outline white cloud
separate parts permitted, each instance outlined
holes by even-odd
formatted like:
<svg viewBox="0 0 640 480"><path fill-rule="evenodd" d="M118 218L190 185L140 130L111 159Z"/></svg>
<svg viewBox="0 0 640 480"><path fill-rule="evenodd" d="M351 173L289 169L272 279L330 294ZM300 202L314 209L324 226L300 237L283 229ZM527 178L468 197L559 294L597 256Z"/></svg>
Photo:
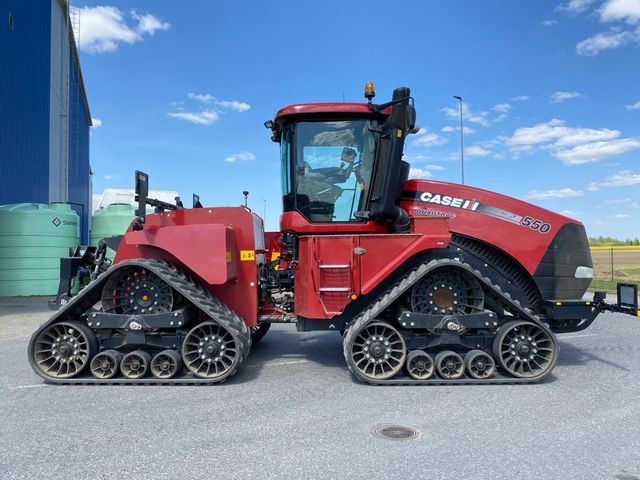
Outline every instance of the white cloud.
<svg viewBox="0 0 640 480"><path fill-rule="evenodd" d="M247 151L241 151L243 152L236 153L229 156L224 159L224 161L229 163L233 163L237 161L246 161L255 160L256 156L256 155L251 152Z"/></svg>
<svg viewBox="0 0 640 480"><path fill-rule="evenodd" d="M426 169L415 167L410 167L410 169L409 178L426 179L431 178L432 176L432 172Z"/></svg>
<svg viewBox="0 0 640 480"><path fill-rule="evenodd" d="M556 91L551 96L551 103L559 103L564 101L582 96L583 95L578 92Z"/></svg>
<svg viewBox="0 0 640 480"><path fill-rule="evenodd" d="M607 177L604 181L598 182L593 182L588 185L587 189L591 191L597 191L603 188L613 188L640 185L640 174L636 174L628 170L626 170Z"/></svg>
<svg viewBox="0 0 640 480"><path fill-rule="evenodd" d="M437 146L442 145L448 141L448 139L428 130L429 129L425 128L419 131L415 136L411 144L413 146L425 147L426 146Z"/></svg>
<svg viewBox="0 0 640 480"><path fill-rule="evenodd" d="M241 102L236 100L219 100L213 96L209 94L202 94L188 93L187 95L189 99L196 100L203 103L207 104L211 104L220 107L224 109L230 109L239 112L243 112L247 111L251 108L249 104L245 102Z"/></svg>
<svg viewBox="0 0 640 480"><path fill-rule="evenodd" d="M558 21L556 20L546 20L540 23L543 24L541 25L548 27L554 26L558 24Z"/></svg>
<svg viewBox="0 0 640 480"><path fill-rule="evenodd" d="M486 127L490 125L490 122L487 117L488 113L483 111L472 111L469 107L467 103L463 102L462 105L462 111L464 120L469 122L478 124ZM460 112L459 108L446 107L439 110L442 112L450 119L459 120L460 116Z"/></svg>
<svg viewBox="0 0 640 480"><path fill-rule="evenodd" d="M628 110L640 110L640 101L637 102L633 104L627 105L624 107Z"/></svg>
<svg viewBox="0 0 640 480"><path fill-rule="evenodd" d="M620 138L621 132L617 130L567 127L562 120L554 119L548 122L529 127L517 128L513 135L505 140L506 145L516 154L533 152L535 147L548 151L566 165L576 165L595 162L640 148L640 140L633 138Z"/></svg>
<svg viewBox="0 0 640 480"><path fill-rule="evenodd" d="M618 130L582 128L567 127L564 121L557 119L553 119L548 122L535 125L532 127L524 127L516 129L513 135L506 140L508 145L513 146L520 146L544 144L553 142L558 146L567 146L596 141L609 140L620 137L620 133Z"/></svg>
<svg viewBox="0 0 640 480"><path fill-rule="evenodd" d="M119 174L106 174L104 178L104 179L108 181L115 180L121 178L121 175Z"/></svg>
<svg viewBox="0 0 640 480"><path fill-rule="evenodd" d="M560 159L565 165L576 165L596 162L605 158L619 155L633 150L640 149L640 140L629 138L625 138L616 140L595 142L579 145L567 150L558 150L552 154Z"/></svg>
<svg viewBox="0 0 640 480"><path fill-rule="evenodd" d="M570 188L563 188L565 189L554 190L554 189L543 191L533 190L529 191L526 195L527 198L539 200L545 200L563 198L571 198L583 196L584 192L579 190L575 190Z"/></svg>
<svg viewBox="0 0 640 480"><path fill-rule="evenodd" d="M600 33L581 41L576 46L576 51L578 55L585 56L597 56L601 51L605 50L618 48L626 45L630 43L640 41L640 30L632 31L626 30L624 31L612 31L605 33Z"/></svg>
<svg viewBox="0 0 640 480"><path fill-rule="evenodd" d="M574 14L577 13L581 13L587 10L594 1L595 0L571 0L565 4L561 4L556 7L556 11L562 11Z"/></svg>
<svg viewBox="0 0 640 480"><path fill-rule="evenodd" d="M102 126L102 122L100 119L96 118L93 118L91 119L93 128L98 128Z"/></svg>
<svg viewBox="0 0 640 480"><path fill-rule="evenodd" d="M619 20L623 20L631 24L640 23L640 3L636 0L607 0L600 11L600 17L601 21L607 22Z"/></svg>
<svg viewBox="0 0 640 480"><path fill-rule="evenodd" d="M620 199L606 200L605 199L604 204L619 204L630 203L632 199L628 198L624 198L626 199Z"/></svg>
<svg viewBox="0 0 640 480"><path fill-rule="evenodd" d="M434 164L429 164L424 167L424 168L432 171L442 171L446 169L443 166Z"/></svg>
<svg viewBox="0 0 640 480"><path fill-rule="evenodd" d="M79 48L92 54L106 53L116 51L121 43L125 43L130 45L143 40L145 35L152 36L159 30L166 30L170 29L170 24L162 21L150 14L139 15L133 10L129 15L135 22L128 22L123 11L115 7L107 6L98 6L94 7L84 7L80 9L80 17L82 28L79 37Z"/></svg>
<svg viewBox="0 0 640 480"><path fill-rule="evenodd" d="M614 214L616 215L607 216L607 218L622 219L630 218L632 216L629 214Z"/></svg>
<svg viewBox="0 0 640 480"><path fill-rule="evenodd" d="M530 99L530 97L526 95L522 95L513 97L512 96L512 100L515 101L526 101Z"/></svg>
<svg viewBox="0 0 640 480"><path fill-rule="evenodd" d="M170 112L166 115L181 120L190 122L195 124L208 126L211 125L219 119L219 113L213 110L202 110L198 112Z"/></svg>
<svg viewBox="0 0 640 480"><path fill-rule="evenodd" d="M493 107L495 111L507 114L512 107L510 104L506 103L499 103L501 104L497 104Z"/></svg>
<svg viewBox="0 0 640 480"><path fill-rule="evenodd" d="M487 149L480 146L469 146L464 149L464 152L465 156L470 157L484 157L490 154L492 152L491 151Z"/></svg>
<svg viewBox="0 0 640 480"><path fill-rule="evenodd" d="M447 133L458 132L459 134L460 128L461 127L457 126L446 126L441 129L442 132ZM463 133L466 134L471 134L475 133L475 131L472 127L464 126L463 129Z"/></svg>
<svg viewBox="0 0 640 480"><path fill-rule="evenodd" d="M566 210L562 210L560 213L563 215L571 217L574 216L580 215L581 213L582 212L567 209Z"/></svg>

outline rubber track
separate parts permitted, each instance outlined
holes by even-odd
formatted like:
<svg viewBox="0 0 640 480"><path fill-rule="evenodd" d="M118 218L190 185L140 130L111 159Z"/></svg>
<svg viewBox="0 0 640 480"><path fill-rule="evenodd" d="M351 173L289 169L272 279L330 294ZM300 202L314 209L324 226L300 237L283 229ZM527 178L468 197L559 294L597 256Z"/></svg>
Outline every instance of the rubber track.
<svg viewBox="0 0 640 480"><path fill-rule="evenodd" d="M250 331L243 320L227 306L201 287L174 266L162 260L148 259L125 260L111 267L100 275L35 331L29 342L29 360L35 372L49 383L71 385L118 385L127 384L150 385L209 385L223 382L234 375L248 355L251 345ZM110 379L97 379L87 371L83 372L82 376L65 379L53 379L43 374L34 364L32 358L32 346L40 332L49 325L61 321L78 321L82 315L88 312L100 300L102 288L108 279L120 270L132 267L142 267L157 275L205 314L236 335L240 342L238 346L241 356L233 371L222 379L206 379L187 374L169 379L159 379L151 376L139 379L114 378Z"/></svg>
<svg viewBox="0 0 640 480"><path fill-rule="evenodd" d="M390 288L375 302L361 313L350 323L343 342L343 353L348 367L354 377L363 382L373 385L480 385L536 383L551 373L553 367L543 375L533 379L509 377L497 373L493 378L481 380L466 377L456 380L446 380L436 377L425 380L416 380L409 377L396 379L392 378L387 380L372 380L360 374L352 363L350 348L354 340L355 335L371 322L405 292L430 272L438 268L451 266L463 269L470 273L504 305L511 313L515 312L530 321L539 325L553 335L546 325L528 308L523 307L518 300L512 300L510 293L505 292L478 271L459 259L436 259L420 265L409 272Z"/></svg>

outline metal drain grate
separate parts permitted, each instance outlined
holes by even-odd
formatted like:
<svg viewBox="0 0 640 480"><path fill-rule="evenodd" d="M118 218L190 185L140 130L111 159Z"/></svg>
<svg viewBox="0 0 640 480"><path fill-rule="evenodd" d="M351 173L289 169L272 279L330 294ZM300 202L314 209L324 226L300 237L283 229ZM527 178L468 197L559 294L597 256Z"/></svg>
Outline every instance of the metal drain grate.
<svg viewBox="0 0 640 480"><path fill-rule="evenodd" d="M417 429L413 427L393 424L382 424L375 427L373 431L374 435L380 438L399 441L409 441L418 439L421 436L421 432Z"/></svg>

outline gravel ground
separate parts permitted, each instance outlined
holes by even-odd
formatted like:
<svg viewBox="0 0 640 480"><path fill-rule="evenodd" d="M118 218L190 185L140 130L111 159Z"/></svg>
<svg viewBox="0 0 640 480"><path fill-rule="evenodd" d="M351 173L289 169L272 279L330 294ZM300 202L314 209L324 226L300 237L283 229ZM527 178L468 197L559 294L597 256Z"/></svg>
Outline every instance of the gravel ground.
<svg viewBox="0 0 640 480"><path fill-rule="evenodd" d="M43 300L0 299L0 478L136 479L171 478L212 478L427 479L639 479L640 472L640 318L604 313L588 331L560 336L561 357L552 377L538 385L430 387L370 387L353 382L342 359L340 336L333 332L297 334L294 326L275 326L260 344L255 346L243 370L225 385L208 387L103 386L99 387L48 386L30 370L25 351L30 332L49 316ZM380 423L404 424L420 429L421 437L412 441L392 441L375 437L372 430Z"/></svg>

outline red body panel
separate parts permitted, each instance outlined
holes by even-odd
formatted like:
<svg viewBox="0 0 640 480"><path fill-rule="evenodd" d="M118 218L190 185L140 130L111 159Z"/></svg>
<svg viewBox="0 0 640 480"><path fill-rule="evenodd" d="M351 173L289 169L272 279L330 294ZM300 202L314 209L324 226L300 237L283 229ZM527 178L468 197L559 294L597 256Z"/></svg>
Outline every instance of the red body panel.
<svg viewBox="0 0 640 480"><path fill-rule="evenodd" d="M133 258L161 258L175 263L243 318L248 326L256 325L258 305L257 266L254 253L256 248L256 243L254 234L257 224L262 230L262 221L243 207L223 207L176 210L147 216L144 230L136 232L129 228L125 235L117 252L114 263Z"/></svg>
<svg viewBox="0 0 640 480"><path fill-rule="evenodd" d="M407 260L419 252L447 246L450 238L446 220L436 219L429 221L419 221L418 226L430 232L418 232L407 234L361 235L318 235L300 236L299 241L299 266L296 272L296 286L295 293L296 315L317 319L330 318L341 313L348 304L361 294L367 294ZM360 255L355 249L359 247L364 249Z"/></svg>
<svg viewBox="0 0 640 480"><path fill-rule="evenodd" d="M370 221L362 223L311 223L300 213L296 211L289 211L282 214L280 218L280 227L282 231L292 231L301 234L325 233L327 234L336 233L340 234L349 233L386 233L391 232L391 226Z"/></svg>
<svg viewBox="0 0 640 480"><path fill-rule="evenodd" d="M496 247L514 258L530 273L534 273L553 238L560 228L567 223L581 223L523 201L496 193L463 185L442 182L421 180L409 180L403 184L401 205L412 218L448 218L451 232L475 238Z"/></svg>

